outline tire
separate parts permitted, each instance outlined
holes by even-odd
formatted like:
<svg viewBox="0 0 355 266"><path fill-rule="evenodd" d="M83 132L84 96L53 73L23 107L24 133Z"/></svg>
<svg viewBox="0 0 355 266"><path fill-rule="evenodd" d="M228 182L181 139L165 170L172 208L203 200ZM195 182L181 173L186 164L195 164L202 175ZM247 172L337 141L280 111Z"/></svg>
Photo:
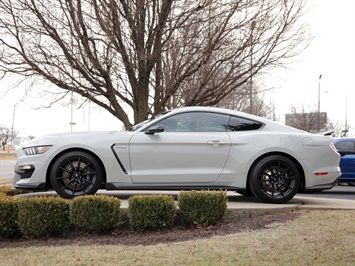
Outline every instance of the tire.
<svg viewBox="0 0 355 266"><path fill-rule="evenodd" d="M100 162L92 155L86 152L78 151L72 151L62 155L55 160L50 172L50 182L55 191L62 197L68 199L78 196L95 194L102 184L104 172Z"/></svg>
<svg viewBox="0 0 355 266"><path fill-rule="evenodd" d="M291 160L283 156L277 155L272 155L261 159L255 163L251 169L249 179L249 186L255 197L264 202L269 203L283 203L287 202L293 198L299 189L301 178L298 168Z"/></svg>
<svg viewBox="0 0 355 266"><path fill-rule="evenodd" d="M254 195L249 188L245 188L247 189L242 191L238 191L236 192L243 196L248 197L254 197Z"/></svg>

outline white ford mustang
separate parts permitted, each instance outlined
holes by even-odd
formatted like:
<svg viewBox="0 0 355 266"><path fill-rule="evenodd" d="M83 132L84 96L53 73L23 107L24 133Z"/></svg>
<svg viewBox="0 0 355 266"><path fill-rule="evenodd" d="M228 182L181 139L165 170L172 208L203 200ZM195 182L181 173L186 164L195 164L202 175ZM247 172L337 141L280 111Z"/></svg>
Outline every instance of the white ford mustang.
<svg viewBox="0 0 355 266"><path fill-rule="evenodd" d="M54 189L61 197L70 198L86 194L95 194L100 187L108 190L157 189L227 189L254 196L263 202L274 203L283 203L289 201L298 191L331 189L340 175L339 161L340 157L333 146L329 136L314 135L266 119L235 111L217 108L197 107L185 107L173 110L134 126L126 132L83 132L49 135L29 142L17 149L17 159L13 187L17 189L27 189L35 191Z"/></svg>

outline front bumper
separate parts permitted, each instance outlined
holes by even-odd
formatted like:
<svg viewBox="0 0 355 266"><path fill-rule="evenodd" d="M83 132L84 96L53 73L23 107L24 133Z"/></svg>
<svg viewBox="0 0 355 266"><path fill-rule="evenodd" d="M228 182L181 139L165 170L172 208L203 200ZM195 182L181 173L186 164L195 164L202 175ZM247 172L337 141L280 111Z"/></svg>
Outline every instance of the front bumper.
<svg viewBox="0 0 355 266"><path fill-rule="evenodd" d="M15 189L27 190L38 191L46 191L46 184L44 183L30 183L30 184L26 182L18 182L22 180L25 181L27 180L22 179L20 174L15 173L13 180L12 187Z"/></svg>

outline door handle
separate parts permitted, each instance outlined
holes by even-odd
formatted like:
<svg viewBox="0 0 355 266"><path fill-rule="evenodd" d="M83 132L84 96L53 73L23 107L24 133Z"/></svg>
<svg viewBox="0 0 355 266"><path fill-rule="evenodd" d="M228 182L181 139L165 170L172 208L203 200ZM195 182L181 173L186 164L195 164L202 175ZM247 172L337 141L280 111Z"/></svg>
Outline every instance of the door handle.
<svg viewBox="0 0 355 266"><path fill-rule="evenodd" d="M207 143L212 145L213 146L217 146L222 145L227 143L225 141L215 140L211 140L213 141L208 141Z"/></svg>

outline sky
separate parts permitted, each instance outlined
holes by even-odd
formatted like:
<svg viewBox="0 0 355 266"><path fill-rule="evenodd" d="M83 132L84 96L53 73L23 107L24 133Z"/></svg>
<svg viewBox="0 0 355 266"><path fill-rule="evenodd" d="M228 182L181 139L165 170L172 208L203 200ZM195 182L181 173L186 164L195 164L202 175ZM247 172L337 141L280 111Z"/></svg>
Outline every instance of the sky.
<svg viewBox="0 0 355 266"><path fill-rule="evenodd" d="M318 90L320 87L320 112L327 112L328 118L334 123L340 123L345 124L346 119L351 126L354 137L355 135L355 0L340 0L336 1L324 0L311 0L309 3L309 13L307 17L315 38L310 44L308 48L297 58L299 62L290 66L290 69L281 72L277 76L280 80L279 86L268 95L273 99L277 108L279 114L290 112L290 106L293 105L299 109L302 105L307 109L318 110ZM322 75L321 79L318 78Z"/></svg>
<svg viewBox="0 0 355 266"><path fill-rule="evenodd" d="M265 78L266 86L275 88L265 95L275 103L276 112L280 122L284 122L284 114L290 112L291 105L300 108L304 106L305 110L317 110L318 96L318 91L320 87L320 112L327 112L328 118L334 123L345 124L345 119L350 126L350 134L355 137L355 0L308 0L308 13L306 18L310 24L311 32L315 37L305 51L286 69L277 69ZM73 108L73 120L70 106L55 105L49 109L38 109L40 105L47 104L42 98L28 97L21 101L24 89L20 86L4 94L10 83L3 79L0 83L0 126L14 127L21 137L33 136L37 137L47 134L71 131L122 130L122 123L106 111L89 103L80 109ZM76 122L74 126L70 126L71 121Z"/></svg>

